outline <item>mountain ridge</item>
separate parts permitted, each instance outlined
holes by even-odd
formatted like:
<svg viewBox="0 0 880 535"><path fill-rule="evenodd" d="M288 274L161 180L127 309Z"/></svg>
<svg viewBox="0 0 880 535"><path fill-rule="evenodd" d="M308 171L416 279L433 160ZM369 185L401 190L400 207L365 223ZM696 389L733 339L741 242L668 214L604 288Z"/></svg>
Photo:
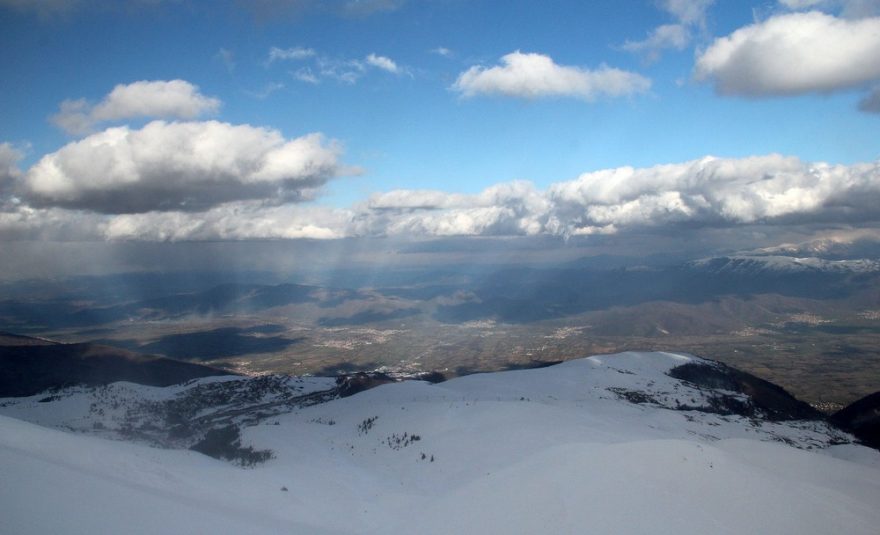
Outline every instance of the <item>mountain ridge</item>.
<svg viewBox="0 0 880 535"><path fill-rule="evenodd" d="M1 333L0 338L0 397L26 396L74 385L101 385L121 381L130 381L146 385L167 386L202 377L221 375L235 375L230 372L202 365L180 361L159 356L145 355L111 346L89 343L76 343L68 344L24 336Z"/></svg>

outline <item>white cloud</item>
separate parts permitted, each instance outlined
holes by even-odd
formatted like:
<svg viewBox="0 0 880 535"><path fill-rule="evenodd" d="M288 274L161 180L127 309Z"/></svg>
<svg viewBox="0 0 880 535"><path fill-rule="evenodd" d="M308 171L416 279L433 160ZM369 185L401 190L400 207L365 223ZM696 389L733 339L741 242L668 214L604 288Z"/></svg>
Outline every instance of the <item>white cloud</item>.
<svg viewBox="0 0 880 535"><path fill-rule="evenodd" d="M102 217L97 214L56 208L40 209L20 204L0 205L0 240L14 241L21 240L48 241L91 241L104 239L101 229Z"/></svg>
<svg viewBox="0 0 880 535"><path fill-rule="evenodd" d="M303 67L292 73L295 79L304 82L312 84L317 84L321 82L311 69L307 67Z"/></svg>
<svg viewBox="0 0 880 535"><path fill-rule="evenodd" d="M245 93L255 98L260 100L268 98L269 96L285 87L283 83L277 82L269 82L260 89L253 91L245 91Z"/></svg>
<svg viewBox="0 0 880 535"><path fill-rule="evenodd" d="M661 0L659 6L672 15L680 22L685 25L705 26L706 16L707 9L714 3L714 0Z"/></svg>
<svg viewBox="0 0 880 535"><path fill-rule="evenodd" d="M739 29L730 35L717 39L697 58L695 73L696 79L712 81L720 94L757 97L771 95L790 95L817 92L826 93L844 89L861 87L870 82L880 79L880 18L848 20L815 11L781 15Z"/></svg>
<svg viewBox="0 0 880 535"><path fill-rule="evenodd" d="M317 74L322 78L329 78L345 84L353 85L365 74L366 68L363 62L359 60L347 59L338 59L323 57L319 57L316 62L317 70Z"/></svg>
<svg viewBox="0 0 880 535"><path fill-rule="evenodd" d="M468 195L431 190L400 190L374 195L362 206L356 207L356 214L349 232L355 235L447 236L494 235L536 235L542 233L550 206L542 194L530 182L517 181L494 185L475 195Z"/></svg>
<svg viewBox="0 0 880 535"><path fill-rule="evenodd" d="M694 28L704 31L706 24L706 13L709 7L713 4L715 0L663 0L658 3L658 7L667 12L675 18L676 23L658 26L649 32L645 39L638 41L628 40L620 47L624 50L635 53L644 54L646 60L650 62L656 61L664 49L670 49L682 50L690 44Z"/></svg>
<svg viewBox="0 0 880 535"><path fill-rule="evenodd" d="M658 27L651 31L645 40L639 41L626 41L621 48L629 52L639 53L643 53L647 54L647 58L652 61L659 57L660 50L670 48L682 50L690 43L691 36L688 28L681 24L667 24Z"/></svg>
<svg viewBox="0 0 880 535"><path fill-rule="evenodd" d="M357 236L394 235L413 236L524 235L588 235L617 233L646 228L676 228L680 226L732 227L758 224L783 225L807 222L880 220L880 209L868 200L880 196L880 163L847 166L805 163L796 158L770 155L739 159L705 158L688 162L644 168L623 167L586 173L574 180L556 183L542 193L527 182L501 183L473 196L432 190L400 190L374 195L363 205L355 207L352 224L346 234Z"/></svg>
<svg viewBox="0 0 880 535"><path fill-rule="evenodd" d="M289 73L297 80L314 85L318 84L324 79L331 79L345 84L354 85L366 72L369 65L380 66L387 69L397 69L396 64L388 58L370 54L365 61L354 59L341 59L319 54L313 49L299 47L291 49L282 50L273 47L270 52L269 60L265 63L267 67L279 59L293 59L308 63Z"/></svg>
<svg viewBox="0 0 880 535"><path fill-rule="evenodd" d="M423 209L440 209L452 206L473 206L476 201L471 201L472 197L464 195L444 192L437 190L406 190L400 189L382 193L378 193L371 195L367 202L367 206L370 210L379 211L389 210L394 211L409 211Z"/></svg>
<svg viewBox="0 0 880 535"><path fill-rule="evenodd" d="M299 59L306 60L310 62L290 73L296 80L315 85L326 79L330 79L349 85L355 84L373 68L398 75L407 73L407 70L388 57L372 53L361 59L336 58L317 53L311 49L296 49L309 52L299 52Z"/></svg>
<svg viewBox="0 0 880 535"><path fill-rule="evenodd" d="M318 133L288 140L275 130L212 121L176 123L153 121L138 131L125 127L111 128L67 145L43 158L27 171L20 188L22 197L35 206L54 206L108 213L134 213L152 211L201 211L226 202L254 199L277 203L298 201L310 198L316 189L343 170L337 160L340 150L333 143L327 144Z"/></svg>
<svg viewBox="0 0 880 535"><path fill-rule="evenodd" d="M879 218L880 212L863 199L880 194L880 163L849 166L834 166L822 163L806 164L795 158L770 155L738 159L705 158L689 162L638 169L626 167L587 173L573 181L556 184L549 189L548 194L555 207L557 217L571 227L613 225L617 227L687 223L719 225L735 225L798 219Z"/></svg>
<svg viewBox="0 0 880 535"><path fill-rule="evenodd" d="M442 47L437 47L431 50L430 52L438 55L444 57L452 57L453 52L450 48Z"/></svg>
<svg viewBox="0 0 880 535"><path fill-rule="evenodd" d="M370 53L365 59L366 63L372 66L394 74L399 74L401 71L398 65L391 59L387 57Z"/></svg>
<svg viewBox="0 0 880 535"><path fill-rule="evenodd" d="M650 88L650 80L638 74L602 65L594 70L556 64L549 56L533 53L524 53L517 51L501 57L502 65L493 67L474 66L459 75L452 88L466 97L481 95L502 95L528 99L557 96L575 97L591 101L600 96L622 96L645 92Z"/></svg>
<svg viewBox="0 0 880 535"><path fill-rule="evenodd" d="M277 61L288 61L292 60L297 61L303 60L314 57L316 53L314 49L301 47L295 47L283 49L274 46L270 48L268 58L266 61L267 66Z"/></svg>
<svg viewBox="0 0 880 535"><path fill-rule="evenodd" d="M52 122L69 133L74 134L84 134L98 124L136 118L171 118L190 119L217 112L221 104L220 100L200 93L198 87L183 80L170 81L140 81L129 84L119 84L100 102L92 107L85 99L73 100L66 100L61 103L59 113L52 117Z"/></svg>
<svg viewBox="0 0 880 535"><path fill-rule="evenodd" d="M385 236L412 238L442 236L573 236L615 234L633 235L649 230L656 235L675 235L683 229L711 229L761 228L768 232L809 224L811 229L858 225L880 221L880 162L845 165L807 162L775 154L743 158L706 157L692 161L641 168L625 167L592 171L542 190L525 181L499 183L473 195L437 190L397 190L376 194L347 209L287 202L305 197L340 169L335 153L310 135L287 142L275 132L255 128L196 122L195 126L178 135L166 135L170 146L188 138L210 137L212 150L189 146L174 151L129 139L133 132L105 131L107 137L126 139L124 147L109 146L95 135L45 158L16 180L27 184L44 197L22 196L24 203L0 205L0 238L145 240L150 241L283 239L305 238L322 239ZM120 153L137 155L131 162ZM174 127L157 122L157 128ZM199 204L186 204L198 197Z"/></svg>
<svg viewBox="0 0 880 535"><path fill-rule="evenodd" d="M111 240L135 240L158 241L275 239L335 239L343 237L351 218L350 212L333 208L295 205L286 205L269 207L253 202L238 202L215 207L202 213L174 212L155 212L117 215L107 218L98 228L103 238Z"/></svg>

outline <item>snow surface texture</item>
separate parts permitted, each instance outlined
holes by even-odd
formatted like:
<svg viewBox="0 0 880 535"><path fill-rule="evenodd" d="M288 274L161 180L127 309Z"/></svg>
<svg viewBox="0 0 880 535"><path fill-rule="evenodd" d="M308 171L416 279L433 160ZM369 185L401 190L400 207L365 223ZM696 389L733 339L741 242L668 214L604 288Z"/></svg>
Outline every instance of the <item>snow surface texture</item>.
<svg viewBox="0 0 880 535"><path fill-rule="evenodd" d="M710 406L713 393L665 375L670 369L698 358L667 353L627 353L571 361L548 368L467 376L435 385L414 381L384 385L347 398L312 404L288 404L289 411L254 420L243 431L243 443L275 452L274 458L249 470L187 450L150 448L148 437L137 443L94 436L90 418L111 428L119 420L90 410L99 393L82 390L58 393L56 399L41 397L0 400L0 448L0 533L676 533L877 533L880 517L880 453L857 445L820 422L775 422L673 408ZM214 379L166 389L123 385L130 396L175 399ZM319 378L289 384L314 393L331 384Z"/></svg>

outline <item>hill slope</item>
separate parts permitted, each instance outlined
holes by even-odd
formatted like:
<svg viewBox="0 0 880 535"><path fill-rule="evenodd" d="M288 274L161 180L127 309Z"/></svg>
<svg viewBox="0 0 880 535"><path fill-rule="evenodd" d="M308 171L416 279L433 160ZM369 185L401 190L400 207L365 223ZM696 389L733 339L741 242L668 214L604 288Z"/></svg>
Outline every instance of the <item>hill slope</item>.
<svg viewBox="0 0 880 535"><path fill-rule="evenodd" d="M230 374L223 370L161 357L143 355L117 348L89 343L65 344L15 335L0 335L0 397L29 396L51 389L74 385L101 385L121 381L126 381L155 386L167 386L197 378Z"/></svg>
<svg viewBox="0 0 880 535"><path fill-rule="evenodd" d="M113 436L113 426L124 420L108 413L90 413L89 406L110 407L112 396L101 402L101 390L76 389L60 393L58 399L40 404L36 397L0 401L0 420L0 464L4 472L0 492L0 531L23 533L165 532L172 533L584 533L875 533L880 521L880 453L848 442L852 439L818 420L792 420L766 410L767 398L756 405L748 393L702 385L669 375L683 365L715 367L713 363L685 355L665 353L628 353L577 360L546 368L473 375L434 385L416 381L388 384L346 398L288 407L290 411L248 421L227 420L242 425L242 445L273 452L273 458L248 470L189 451L153 449L141 445L48 429L21 421L51 412L58 418L42 422L62 429L74 422L102 421L103 436ZM165 389L128 385L129 398L171 401L207 384L247 382L245 378L209 379ZM330 383L316 378L312 382L292 381L288 388L317 392Z"/></svg>
<svg viewBox="0 0 880 535"><path fill-rule="evenodd" d="M843 429L851 432L866 445L880 450L880 392L876 392L860 399L831 416L831 421Z"/></svg>

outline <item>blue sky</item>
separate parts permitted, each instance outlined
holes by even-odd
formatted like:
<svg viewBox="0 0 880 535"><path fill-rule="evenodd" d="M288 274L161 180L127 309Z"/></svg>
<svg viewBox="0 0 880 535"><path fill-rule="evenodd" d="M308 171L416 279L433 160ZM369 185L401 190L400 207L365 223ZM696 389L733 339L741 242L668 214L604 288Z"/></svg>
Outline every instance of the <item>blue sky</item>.
<svg viewBox="0 0 880 535"><path fill-rule="evenodd" d="M880 2L869 0L789 0L748 3L705 0L546 1L430 0L262 0L256 1L133 0L108 6L92 0L0 0L0 141L6 149L5 223L0 217L0 236L17 239L56 239L73 225L94 227L84 239L119 238L111 229L142 229L121 234L126 240L279 237L271 232L217 230L216 222L241 213L265 218L267 227L295 220L296 229L282 238L409 234L420 235L591 234L685 222L712 225L841 220L829 210L843 202L810 181L816 164L835 166L828 177L846 173L854 198L875 190L880 132L880 16ZM74 157L87 161L96 156L64 148L121 125L135 132L155 120L203 125L211 121L277 131L287 142L315 132L324 136L319 148L335 151L332 166L305 186L297 169L278 179L276 190L247 188L205 203L191 202L195 185L183 194L174 185L191 177L131 165L139 190L122 173L112 180L77 174ZM751 191L750 181L712 171L710 193L686 190L695 180L649 171L659 164L684 165L700 176L728 164L760 177L798 174L826 197L792 199L788 181L770 193ZM98 111L117 85L185 81L182 91L196 108ZM94 117L76 132L66 132L51 121L64 101L85 100L78 110ZM635 168L637 176L609 181L619 190L610 197L594 194L603 184L583 175L628 166ZM747 210L711 197L726 188L730 197L775 200ZM502 194L511 204L485 189L526 180L534 191ZM126 210L124 197L147 193L169 197ZM363 205L395 189L409 192L390 206L386 197L368 214ZM191 235L171 235L151 229L159 225L199 227ZM570 194L579 179L593 190L576 204ZM47 182L47 157L68 182ZM421 190L436 190L446 196L414 201ZM843 52L837 34L857 44ZM865 207L855 205L848 211L866 220ZM624 80L612 88L609 69ZM753 165L748 158L782 156ZM236 188L252 179L232 176ZM634 197L627 181L642 184ZM500 221L500 208L516 222ZM412 219L413 202L424 217ZM694 164L711 155L719 162ZM200 158L180 153L168 159Z"/></svg>

